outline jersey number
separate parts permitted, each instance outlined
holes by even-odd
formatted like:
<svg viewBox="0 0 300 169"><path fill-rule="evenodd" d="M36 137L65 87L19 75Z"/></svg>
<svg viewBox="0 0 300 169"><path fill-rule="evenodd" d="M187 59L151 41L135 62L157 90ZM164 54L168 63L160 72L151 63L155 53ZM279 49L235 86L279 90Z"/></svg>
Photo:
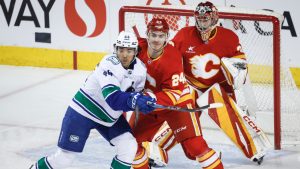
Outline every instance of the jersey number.
<svg viewBox="0 0 300 169"><path fill-rule="evenodd" d="M178 74L174 74L172 77L172 86L178 86L179 84L179 82L184 83L185 82L185 78L183 74L184 73L180 73L178 76Z"/></svg>
<svg viewBox="0 0 300 169"><path fill-rule="evenodd" d="M172 77L172 87L178 86L179 84L179 82L184 83L186 81L184 76L183 72L179 74L174 74ZM147 80L151 86L156 87L156 80L147 73Z"/></svg>

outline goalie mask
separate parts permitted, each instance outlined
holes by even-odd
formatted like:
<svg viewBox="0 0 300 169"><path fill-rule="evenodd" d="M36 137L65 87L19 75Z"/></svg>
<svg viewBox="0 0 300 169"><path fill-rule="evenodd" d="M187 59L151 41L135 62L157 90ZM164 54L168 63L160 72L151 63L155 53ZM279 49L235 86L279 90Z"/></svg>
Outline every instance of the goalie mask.
<svg viewBox="0 0 300 169"><path fill-rule="evenodd" d="M157 18L153 18L147 25L147 33L146 31L148 44L150 47L150 48L157 52L159 52L166 46L169 35L169 26L166 20L164 19Z"/></svg>
<svg viewBox="0 0 300 169"><path fill-rule="evenodd" d="M194 12L195 22L196 20L196 26L200 34L203 41L206 42L208 41L212 31L216 26L218 22L218 11L216 7L210 2L207 1L207 2L202 3L204 2L199 3Z"/></svg>

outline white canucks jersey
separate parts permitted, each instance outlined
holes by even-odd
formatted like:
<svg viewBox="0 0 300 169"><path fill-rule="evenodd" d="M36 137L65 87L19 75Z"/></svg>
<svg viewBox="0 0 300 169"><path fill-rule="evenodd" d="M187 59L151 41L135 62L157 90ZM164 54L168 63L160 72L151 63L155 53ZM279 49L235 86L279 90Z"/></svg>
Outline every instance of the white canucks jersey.
<svg viewBox="0 0 300 169"><path fill-rule="evenodd" d="M116 55L106 55L97 66L95 70L90 74L85 83L76 94L72 100L70 106L79 113L84 116L96 122L105 126L112 126L122 114L124 111L116 111L111 108L105 100L107 98L112 94L118 90L124 91L133 91L138 92L143 90L146 78L146 69L144 64L137 58L135 59L135 63L132 69L125 69L120 62Z"/></svg>

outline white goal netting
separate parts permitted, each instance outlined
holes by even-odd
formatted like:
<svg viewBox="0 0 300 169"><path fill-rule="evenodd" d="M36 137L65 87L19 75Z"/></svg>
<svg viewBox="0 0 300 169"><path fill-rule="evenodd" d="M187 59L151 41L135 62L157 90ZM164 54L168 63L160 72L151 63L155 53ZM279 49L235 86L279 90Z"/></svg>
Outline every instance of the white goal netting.
<svg viewBox="0 0 300 169"><path fill-rule="evenodd" d="M284 52L280 50L280 29L275 30L276 24L280 26L281 16L268 11L252 11L234 8L219 8L220 17L219 21L221 25L234 31L239 37L249 64L249 77L247 83L244 88L236 92L238 100L238 104L243 107L247 106L251 112L255 114L257 122L261 127L270 137L274 137L274 144L282 146L300 144L300 112L300 94L295 84L288 66L285 61ZM159 8L152 8L144 6L145 7L123 7L120 13L120 29L129 31L133 31L133 26L137 30L141 37L145 37L146 25L153 17L165 18L169 24L171 29L170 38L174 36L178 30L186 26L194 25L195 22L192 14L193 7L185 7ZM269 20L264 18L275 18L275 21ZM274 88L274 82L276 84L278 88ZM277 104L274 107L274 99Z"/></svg>

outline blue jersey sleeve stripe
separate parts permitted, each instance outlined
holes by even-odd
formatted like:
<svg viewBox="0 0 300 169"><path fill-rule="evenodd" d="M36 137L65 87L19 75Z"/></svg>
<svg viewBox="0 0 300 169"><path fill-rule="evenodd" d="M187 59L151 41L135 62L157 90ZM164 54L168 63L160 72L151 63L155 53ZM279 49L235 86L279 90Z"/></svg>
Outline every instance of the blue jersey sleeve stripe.
<svg viewBox="0 0 300 169"><path fill-rule="evenodd" d="M116 91L108 96L106 99L106 101L110 107L114 110L121 110L125 112L133 110L127 105L127 101L130 96L130 93L128 92L123 92L119 90Z"/></svg>

